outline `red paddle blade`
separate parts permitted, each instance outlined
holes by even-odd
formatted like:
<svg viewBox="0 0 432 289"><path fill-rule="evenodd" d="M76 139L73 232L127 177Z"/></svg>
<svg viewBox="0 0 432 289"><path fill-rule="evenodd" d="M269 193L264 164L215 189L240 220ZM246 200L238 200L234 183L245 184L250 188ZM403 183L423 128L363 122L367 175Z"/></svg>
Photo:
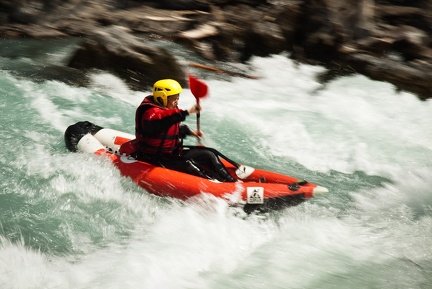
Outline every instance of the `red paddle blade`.
<svg viewBox="0 0 432 289"><path fill-rule="evenodd" d="M197 100L200 98L205 98L203 97L207 96L208 91L208 87L206 83L202 80L197 78L196 77L189 74L188 76L189 78L189 86L192 93Z"/></svg>

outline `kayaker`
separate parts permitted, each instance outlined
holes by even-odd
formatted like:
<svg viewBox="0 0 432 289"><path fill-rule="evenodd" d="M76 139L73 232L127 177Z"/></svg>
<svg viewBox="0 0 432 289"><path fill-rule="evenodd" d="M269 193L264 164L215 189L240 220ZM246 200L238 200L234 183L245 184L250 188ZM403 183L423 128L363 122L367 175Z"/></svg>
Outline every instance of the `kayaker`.
<svg viewBox="0 0 432 289"><path fill-rule="evenodd" d="M199 111L202 108L196 104L187 110L178 109L178 103L182 87L176 80L170 79L163 79L156 82L153 86L152 95L146 96L136 111L135 120L135 133L136 139L123 145L120 150L120 153L127 151L135 151L131 154L138 159L160 166L170 169L206 178L216 179L222 182L235 182L236 180L227 171L217 156L212 152L201 147L184 149L182 145L182 139L188 136L194 136L201 139L202 131L192 131L187 125L181 123L186 117Z"/></svg>

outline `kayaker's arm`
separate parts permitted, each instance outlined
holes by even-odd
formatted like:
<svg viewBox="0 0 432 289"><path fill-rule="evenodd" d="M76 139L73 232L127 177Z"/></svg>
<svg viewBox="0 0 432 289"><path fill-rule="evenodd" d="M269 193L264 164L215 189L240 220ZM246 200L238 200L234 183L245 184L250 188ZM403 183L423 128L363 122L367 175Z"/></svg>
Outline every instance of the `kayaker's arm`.
<svg viewBox="0 0 432 289"><path fill-rule="evenodd" d="M150 134L159 132L168 128L174 124L184 121L189 114L195 113L200 109L195 105L188 110L182 110L178 108L174 109L167 110L157 109L150 109L145 112L143 119L142 127L144 132ZM190 129L187 131L182 131L187 135L196 135Z"/></svg>
<svg viewBox="0 0 432 289"><path fill-rule="evenodd" d="M181 125L180 128L179 134L182 139L186 138L188 136L194 136L199 139L202 137L202 132L200 131L194 131L190 129L187 125Z"/></svg>
<svg viewBox="0 0 432 289"><path fill-rule="evenodd" d="M175 109L177 110L164 110L154 111L150 110L147 112L149 116L145 116L142 120L142 127L144 133L153 134L158 133L165 130L174 124L185 120L185 119L188 114L186 110Z"/></svg>
<svg viewBox="0 0 432 289"><path fill-rule="evenodd" d="M181 125L179 129L179 132L180 138L184 139L185 138L190 135L192 135L192 132L190 128L186 125Z"/></svg>

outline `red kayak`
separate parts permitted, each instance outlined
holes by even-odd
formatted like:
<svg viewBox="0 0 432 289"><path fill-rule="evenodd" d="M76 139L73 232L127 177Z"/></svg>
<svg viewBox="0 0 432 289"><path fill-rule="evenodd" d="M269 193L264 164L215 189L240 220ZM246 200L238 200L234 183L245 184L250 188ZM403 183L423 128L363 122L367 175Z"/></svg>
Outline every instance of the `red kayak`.
<svg viewBox="0 0 432 289"><path fill-rule="evenodd" d="M239 182L220 182L216 180L207 179L149 164L124 154L119 155L119 148L124 143L136 137L133 135L111 129L103 128L86 121L69 126L66 130L64 135L67 148L71 151L79 151L108 157L124 176L129 177L137 184L148 192L159 196L172 197L184 200L200 194L210 194L223 199L233 206L243 206L247 213L257 210L262 211L274 210L297 205L314 196L328 192L326 188L289 176L278 173L250 167L245 165L240 165L212 148L201 148L211 150L217 154L230 173Z"/></svg>

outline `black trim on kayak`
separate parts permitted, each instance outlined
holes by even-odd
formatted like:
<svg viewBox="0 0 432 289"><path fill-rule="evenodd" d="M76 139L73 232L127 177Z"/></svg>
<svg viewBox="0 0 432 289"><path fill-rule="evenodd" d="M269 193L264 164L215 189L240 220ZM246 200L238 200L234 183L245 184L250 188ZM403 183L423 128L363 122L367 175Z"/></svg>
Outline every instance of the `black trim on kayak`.
<svg viewBox="0 0 432 289"><path fill-rule="evenodd" d="M201 149L210 151L214 153L227 161L233 165L237 168L241 167L240 166L240 164L236 162L235 161L230 159L217 150L213 148L202 146L190 146L186 145L182 147L184 148L195 149Z"/></svg>
<svg viewBox="0 0 432 289"><path fill-rule="evenodd" d="M104 128L87 121L82 121L68 127L65 132L64 137L65 143L67 148L72 152L77 152L77 147L78 143L86 134L90 133L93 135L95 134L100 130Z"/></svg>

